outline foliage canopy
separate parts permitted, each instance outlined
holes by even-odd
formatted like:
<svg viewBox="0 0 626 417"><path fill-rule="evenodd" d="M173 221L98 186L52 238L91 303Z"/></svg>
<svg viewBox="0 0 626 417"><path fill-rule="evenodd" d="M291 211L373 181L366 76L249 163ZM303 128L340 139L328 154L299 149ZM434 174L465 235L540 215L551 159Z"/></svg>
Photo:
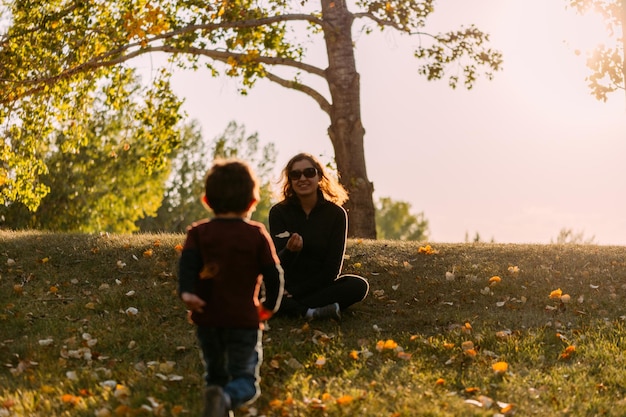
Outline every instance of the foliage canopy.
<svg viewBox="0 0 626 417"><path fill-rule="evenodd" d="M348 206L351 236L375 237L373 186L367 176L363 143L364 131L360 113L360 88L354 53L353 30L364 28L366 32L387 28L420 39L414 54L419 60L418 72L431 81L446 78L451 88L461 85L471 89L481 71L489 78L501 67L502 55L488 47L489 36L472 25L444 33L431 34L426 29L426 21L434 10L434 0L358 0L349 4L344 0L293 1L273 0L258 2L250 0L226 0L206 2L195 0L83 0L42 0L4 1L1 10L6 30L0 33L0 123L2 129L0 149L0 203L9 204L17 200L34 210L48 190L39 179L47 170L44 160L51 147L57 146L52 133L59 128L63 130L68 151L84 143L89 111L96 91L101 90L110 98L110 106L124 105L115 99L114 82L138 56L155 53L166 53L171 60L153 80L153 92L139 100L145 102L147 109L136 116L142 125L136 134L152 152L143 161L148 169L162 169L167 154L177 146L177 137L171 132L181 116L179 110L180 102L173 95L168 80L174 68L207 69L212 76L223 75L239 78L243 94L260 78L306 94L329 116L329 132L341 181L350 193ZM305 62L308 43L324 41L327 62ZM354 28L355 22L363 22L362 28Z"/></svg>
<svg viewBox="0 0 626 417"><path fill-rule="evenodd" d="M622 0L568 0L570 7L574 8L579 14L596 13L603 18L608 36L614 41L610 45L600 44L587 56L587 65L591 72L587 79L588 85L592 93L598 100L607 101L609 94L618 91L626 92L626 2Z"/></svg>

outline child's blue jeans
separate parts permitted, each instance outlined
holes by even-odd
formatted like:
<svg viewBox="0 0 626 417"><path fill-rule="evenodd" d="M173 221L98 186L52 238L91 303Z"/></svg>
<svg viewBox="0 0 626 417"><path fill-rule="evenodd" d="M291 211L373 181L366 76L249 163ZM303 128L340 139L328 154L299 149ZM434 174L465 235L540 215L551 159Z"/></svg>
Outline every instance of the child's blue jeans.
<svg viewBox="0 0 626 417"><path fill-rule="evenodd" d="M220 385L231 398L231 407L234 409L246 403L255 400L260 394L259 379L259 369L263 358L262 345L262 331L257 329L220 328L197 326L197 336L202 353L202 357L205 367L205 381L207 385Z"/></svg>

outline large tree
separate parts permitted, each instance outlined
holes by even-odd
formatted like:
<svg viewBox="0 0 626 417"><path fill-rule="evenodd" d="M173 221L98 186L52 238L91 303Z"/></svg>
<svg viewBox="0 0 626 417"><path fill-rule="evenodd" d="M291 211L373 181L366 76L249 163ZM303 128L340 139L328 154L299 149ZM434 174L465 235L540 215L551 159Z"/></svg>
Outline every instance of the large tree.
<svg viewBox="0 0 626 417"><path fill-rule="evenodd" d="M608 36L612 39L612 43L598 45L589 55L587 59L587 65L591 72L587 79L588 85L593 95L599 100L606 101L609 94L618 91L626 94L626 0L567 0L570 6L580 14L597 13L603 18Z"/></svg>
<svg viewBox="0 0 626 417"><path fill-rule="evenodd" d="M0 187L30 190L32 185L23 181L19 167L32 166L30 172L43 171L38 149L52 124L78 120L91 91L100 79L108 77L113 68L130 63L137 56L158 52L167 53L178 66L196 69L205 66L214 75L222 74L240 78L243 93L260 78L265 78L283 87L299 91L311 97L329 117L328 131L341 181L349 192L350 236L374 238L376 234L372 184L367 175L363 142L365 131L361 118L359 76L356 67L352 33L357 30L389 29L420 38L415 54L420 61L418 71L430 80L446 78L453 88L460 84L470 89L483 70L489 79L501 66L501 54L488 48L488 35L472 25L445 33L428 33L425 23L434 10L434 0L356 0L349 4L344 0L226 0L210 1L188 0L18 0L4 3L7 9L2 15L10 24L0 40L0 122L5 132L18 133L20 138L5 139L0 154ZM327 62L305 62L308 42L324 43ZM153 136L146 139L155 144L155 162L171 145L166 137ZM32 193L33 204L42 191ZM58 111L69 106L71 111Z"/></svg>

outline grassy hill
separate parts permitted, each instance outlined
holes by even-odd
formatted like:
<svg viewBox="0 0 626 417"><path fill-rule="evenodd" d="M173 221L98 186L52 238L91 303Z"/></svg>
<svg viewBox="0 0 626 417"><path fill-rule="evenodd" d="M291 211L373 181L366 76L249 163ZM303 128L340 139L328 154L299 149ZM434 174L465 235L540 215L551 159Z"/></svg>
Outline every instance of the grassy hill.
<svg viewBox="0 0 626 417"><path fill-rule="evenodd" d="M415 243L392 241L350 241L343 271L364 275L370 282L370 296L345 314L342 324L274 318L264 336L265 356L261 370L263 394L248 410L238 410L238 416L449 416L546 415L565 416L626 415L626 329L626 247L559 245L433 244L431 248ZM90 235L0 231L0 416L197 416L201 409L202 372L193 327L186 320L186 312L176 296L177 245L182 244L184 235Z"/></svg>

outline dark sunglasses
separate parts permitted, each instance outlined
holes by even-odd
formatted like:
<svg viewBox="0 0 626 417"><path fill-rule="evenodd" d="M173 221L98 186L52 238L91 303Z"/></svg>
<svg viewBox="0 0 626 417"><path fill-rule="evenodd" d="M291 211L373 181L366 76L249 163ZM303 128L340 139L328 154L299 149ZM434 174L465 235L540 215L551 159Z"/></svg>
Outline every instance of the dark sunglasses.
<svg viewBox="0 0 626 417"><path fill-rule="evenodd" d="M306 178L312 178L316 176L317 174L317 169L313 167L309 167L302 170L293 170L288 173L288 176L290 180L299 180L303 174Z"/></svg>

